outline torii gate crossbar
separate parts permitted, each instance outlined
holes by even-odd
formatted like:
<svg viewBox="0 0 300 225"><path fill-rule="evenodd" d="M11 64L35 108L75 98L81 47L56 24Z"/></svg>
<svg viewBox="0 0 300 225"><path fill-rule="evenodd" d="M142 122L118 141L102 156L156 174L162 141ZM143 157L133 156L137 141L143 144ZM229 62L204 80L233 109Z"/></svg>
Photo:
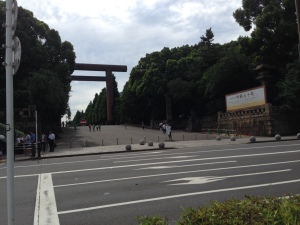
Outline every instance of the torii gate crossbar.
<svg viewBox="0 0 300 225"><path fill-rule="evenodd" d="M71 75L71 79L75 81L106 81L106 85L107 109L107 124L112 124L113 120L112 110L113 104L113 85L112 72L127 72L127 66L125 65L117 65L97 64L92 64L76 63L75 66L75 70L96 71L104 71L106 72L106 76L85 76Z"/></svg>

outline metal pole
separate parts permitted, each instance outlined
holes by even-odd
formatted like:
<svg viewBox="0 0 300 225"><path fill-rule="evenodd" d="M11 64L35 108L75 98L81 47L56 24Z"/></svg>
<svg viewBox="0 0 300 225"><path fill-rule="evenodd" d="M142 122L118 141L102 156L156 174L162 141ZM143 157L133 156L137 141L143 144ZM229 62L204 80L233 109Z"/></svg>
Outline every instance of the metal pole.
<svg viewBox="0 0 300 225"><path fill-rule="evenodd" d="M299 40L298 47L299 59L299 63L300 61L300 20L299 22L300 18L300 0L295 0L295 4L296 12L297 20L298 34Z"/></svg>
<svg viewBox="0 0 300 225"><path fill-rule="evenodd" d="M6 57L5 61L6 73L6 119L7 127L6 131L7 137L7 205L8 221L8 225L14 225L14 121L13 98L13 78L12 43L12 4L13 0L7 0L6 3Z"/></svg>
<svg viewBox="0 0 300 225"><path fill-rule="evenodd" d="M35 115L36 121L35 120L36 124L36 153L38 156L39 157L40 157L40 153L38 149L38 122L37 124L38 118L37 111L35 111Z"/></svg>

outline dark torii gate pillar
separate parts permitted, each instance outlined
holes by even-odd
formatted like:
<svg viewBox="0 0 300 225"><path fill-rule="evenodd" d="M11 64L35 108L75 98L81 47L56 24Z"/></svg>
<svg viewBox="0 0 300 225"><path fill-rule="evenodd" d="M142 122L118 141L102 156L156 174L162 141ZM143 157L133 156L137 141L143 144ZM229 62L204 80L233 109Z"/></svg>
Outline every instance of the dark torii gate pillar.
<svg viewBox="0 0 300 225"><path fill-rule="evenodd" d="M106 81L106 87L107 107L107 123L110 124L113 122L112 110L113 104L113 85L112 72L127 72L127 66L123 65L116 65L96 64L90 64L76 63L75 66L75 70L96 71L104 71L106 72L106 76L83 76L73 75L72 74L71 79L75 81Z"/></svg>

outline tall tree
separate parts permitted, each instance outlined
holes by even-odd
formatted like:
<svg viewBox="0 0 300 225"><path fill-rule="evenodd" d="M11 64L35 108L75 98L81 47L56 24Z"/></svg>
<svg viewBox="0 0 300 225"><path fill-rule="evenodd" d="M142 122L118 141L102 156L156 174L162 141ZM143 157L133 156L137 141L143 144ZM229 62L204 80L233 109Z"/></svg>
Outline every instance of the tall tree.
<svg viewBox="0 0 300 225"><path fill-rule="evenodd" d="M76 58L72 44L66 41L62 43L58 32L51 28L45 23L35 18L33 13L19 6L18 15L18 25L16 31L16 35L20 38L22 45L22 60L18 71L14 77L14 104L15 108L27 107L29 105L36 105L38 113L42 121L42 129L47 129L60 128L60 122L61 118L66 112L68 107L69 93L71 89L70 84L71 80L70 76L73 72L75 65L75 58ZM5 86L4 67L0 68L0 96L4 101L1 101L0 106L5 108L5 98L1 97L5 95ZM1 10L0 15L1 20L5 21L5 12ZM0 42L5 44L5 35L0 35ZM0 7L3 8L6 4L0 0ZM2 34L5 34L4 26L0 28ZM1 54L1 58L3 58L4 51L2 49Z"/></svg>
<svg viewBox="0 0 300 225"><path fill-rule="evenodd" d="M245 44L244 47L247 48L247 52L254 55L256 60L256 64L265 63L275 65L284 68L287 63L291 62L297 58L297 29L295 11L295 2L291 0L242 0L242 8L237 9L233 14L234 17L237 22L241 26L247 31L251 31L251 38L245 40Z"/></svg>

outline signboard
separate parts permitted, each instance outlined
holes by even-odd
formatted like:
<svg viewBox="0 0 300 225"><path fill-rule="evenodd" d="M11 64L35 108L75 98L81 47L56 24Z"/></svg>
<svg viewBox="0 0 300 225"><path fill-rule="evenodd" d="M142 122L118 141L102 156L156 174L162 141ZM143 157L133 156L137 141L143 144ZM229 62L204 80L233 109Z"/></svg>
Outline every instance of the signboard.
<svg viewBox="0 0 300 225"><path fill-rule="evenodd" d="M256 88L245 90L241 92L233 93L225 96L226 100L226 111L230 111L235 110L258 106L266 104L266 99L265 86L261 86Z"/></svg>
<svg viewBox="0 0 300 225"><path fill-rule="evenodd" d="M80 122L81 126L86 126L86 120L85 119L81 119Z"/></svg>

